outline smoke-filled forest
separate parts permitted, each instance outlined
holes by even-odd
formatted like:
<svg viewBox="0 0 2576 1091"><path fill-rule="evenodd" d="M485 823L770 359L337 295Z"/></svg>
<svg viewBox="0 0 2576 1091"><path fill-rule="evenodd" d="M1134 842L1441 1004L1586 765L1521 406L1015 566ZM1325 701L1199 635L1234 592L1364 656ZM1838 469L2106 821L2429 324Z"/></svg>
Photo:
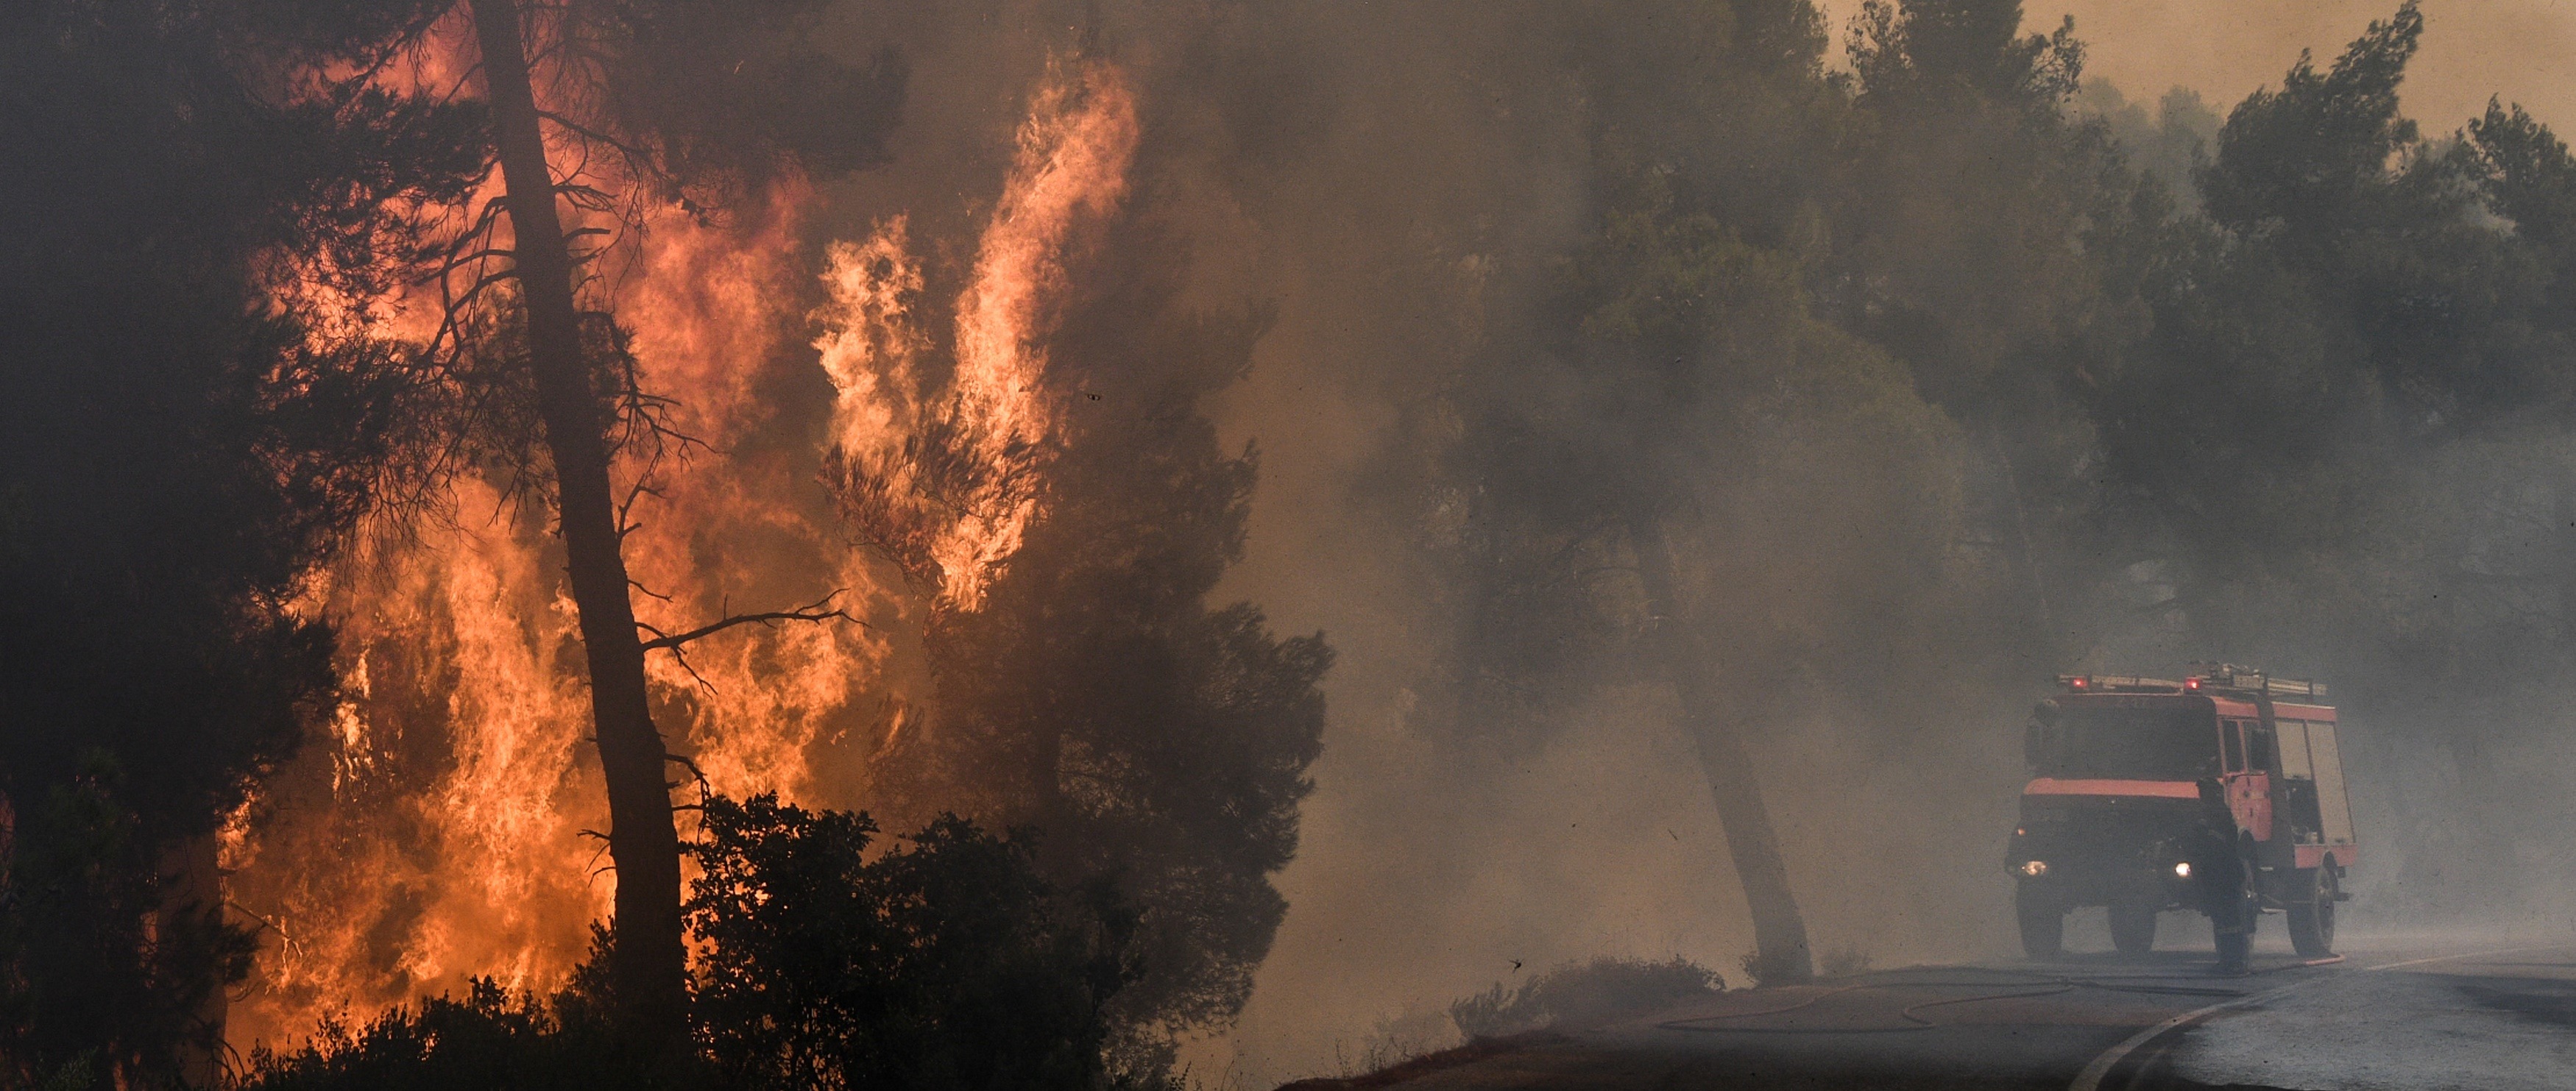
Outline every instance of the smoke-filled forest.
<svg viewBox="0 0 2576 1091"><path fill-rule="evenodd" d="M2510 94L2465 117L2404 110L2410 64L2451 11L2392 0L2314 43L2258 41L2266 73L2251 93L2103 79L2086 23L2020 0L1189 0L227 0L20 0L0 21L0 1078L6 1088L1258 1088L1357 1071L1482 1036L1554 966L1661 967L1690 993L2017 952L2007 873L2030 709L2065 674L2155 674L2229 661L2332 684L2367 862L2347 879L2351 927L2565 929L2576 853L2576 155Z"/></svg>

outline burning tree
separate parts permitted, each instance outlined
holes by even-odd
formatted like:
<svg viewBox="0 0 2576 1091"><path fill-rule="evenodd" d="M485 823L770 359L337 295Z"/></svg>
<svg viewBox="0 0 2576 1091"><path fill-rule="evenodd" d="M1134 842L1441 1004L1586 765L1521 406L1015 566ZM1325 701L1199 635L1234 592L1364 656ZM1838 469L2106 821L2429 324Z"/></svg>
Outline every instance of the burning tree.
<svg viewBox="0 0 2576 1091"><path fill-rule="evenodd" d="M435 270L409 292L352 293L348 310L360 316L433 297L432 320L409 375L424 395L399 431L415 461L408 516L443 516L466 477L497 481L496 495L529 502L553 514L586 676L588 714L608 791L607 850L616 873L612 990L627 1031L652 1048L680 1042L686 981L680 910L680 848L670 795L673 758L658 726L646 658L747 624L848 619L831 597L806 606L694 619L657 628L639 619L631 596L643 586L628 566L643 507L667 489L670 462L705 444L676 426L677 403L646 388L616 291L649 225L714 220L779 187L877 162L902 91L903 67L888 54L854 66L804 44L822 5L802 0L748 6L697 2L523 4L505 0L440 0L386 7L349 34L359 57L352 86L412 85L441 100L479 82L478 187L420 206L453 214ZM365 724L344 704L340 734L359 741ZM362 772L369 754L349 745L346 771ZM364 658L350 680L361 699L369 686Z"/></svg>
<svg viewBox="0 0 2576 1091"><path fill-rule="evenodd" d="M1207 315L1184 307L1171 252L1183 246L1149 200L1125 201L1131 186L1155 185L1152 161L1138 162L1140 109L1121 69L1089 60L1059 62L1039 89L1014 167L952 306L931 295L900 220L835 255L824 353L841 395L832 482L861 541L901 563L930 600L923 634L936 692L890 741L880 778L914 811L949 808L1036 831L1040 867L1064 887L1106 880L1137 906L1140 977L1112 1001L1124 1063L1155 1070L1177 1036L1222 1025L1239 1011L1287 907L1268 881L1295 853L1297 812L1324 723L1319 681L1332 659L1321 636L1279 638L1250 603L1212 608L1204 601L1241 552L1257 464L1253 451L1225 452L1196 403L1241 372L1269 322L1265 311Z"/></svg>
<svg viewBox="0 0 2576 1091"><path fill-rule="evenodd" d="M804 288L793 210L813 194L780 167L745 232L707 232L659 186L703 210L731 189L757 191L758 156L704 189L662 172L668 157L628 163L642 139L583 114L559 127L549 95L606 110L624 59L550 80L550 59L527 76L559 172L571 149L598 152L621 187L577 173L558 208L589 385L609 456L622 560L647 599L631 599L638 651L688 651L646 664L647 710L717 792L803 800L898 792L908 821L952 805L998 823L1041 822L1050 875L1070 885L1154 840L1154 862L1134 868L1163 970L1119 1001L1139 1026L1185 1005L1180 1023L1204 1023L1237 1007L1282 910L1267 881L1293 848L1294 809L1320 726L1320 642L1273 639L1250 610L1209 611L1197 603L1238 549L1252 462L1220 452L1187 401L1239 369L1260 322L1121 310L1139 290L1127 270L1158 267L1140 250L1103 260L1095 244L1121 236L1140 123L1123 72L1103 62L1064 63L1038 85L1014 160L968 261L922 269L897 218L873 239L831 248L820 362L785 342ZM578 958L579 923L597 910L575 828L598 825L572 753L604 694L569 684L599 642L578 595L562 595L549 543L517 524L498 539L431 522L380 570L351 565L329 600L354 618L345 694L322 750L269 799L280 817L252 840L265 857L237 887L283 936L240 1040L293 1033L335 1004L384 1005L489 972L513 987L539 988ZM964 714L977 693L1038 670L1104 669L1005 646L987 656L947 637L1000 598L1043 614L1045 598L1010 591L1047 551L1021 547L1101 531L1146 539L1164 516L1200 528L1164 552L1187 561L1169 575L1122 551L1085 563L1152 606L1134 643L1170 643L1182 666L1150 675L1147 731L1237 730L1236 753L1171 766L1212 793L1172 799L1191 815L1132 814L1119 832L995 801L1004 785L944 746L951 739L1079 735L1055 716L978 723ZM509 195L496 190L459 247L439 364L463 423L451 513L568 490L535 377L534 306ZM747 621L679 581L781 588L826 577L863 593L766 619L866 610L873 625L796 626L721 645L694 642ZM1144 373L1195 376L1141 428L1092 428L1096 395ZM625 40L550 8L519 47L530 55L586 57ZM381 870L361 882L292 861L363 851ZM674 473L653 454L692 451L703 434L723 460L714 472ZM652 233L629 266L591 227L631 233L638 200ZM837 498L814 485L810 423L822 423ZM940 697L906 690L912 652L926 647ZM1117 458L1171 459L1171 474L1121 477ZM838 514L896 563L847 548ZM826 397L826 422L769 383ZM617 856L618 898L648 888ZM624 935L650 918L619 908L619 959ZM900 595L896 567L915 575L918 596ZM1143 293L1167 303L1174 286L1154 279ZM1059 513L1115 510L1086 525ZM1045 585L1072 599L1084 582Z"/></svg>

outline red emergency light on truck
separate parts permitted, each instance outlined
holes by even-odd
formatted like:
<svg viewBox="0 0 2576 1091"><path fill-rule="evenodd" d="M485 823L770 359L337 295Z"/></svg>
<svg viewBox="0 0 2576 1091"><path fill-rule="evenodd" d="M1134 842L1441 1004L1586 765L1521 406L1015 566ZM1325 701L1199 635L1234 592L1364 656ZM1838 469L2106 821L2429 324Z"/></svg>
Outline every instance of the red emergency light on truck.
<svg viewBox="0 0 2576 1091"><path fill-rule="evenodd" d="M2170 909L2198 910L2211 918L2222 966L2242 967L2262 911L2284 912L2295 949L2310 958L2330 954L2344 876L2360 860L2340 763L2337 715L2322 684L2273 678L2248 668L2216 663L2183 680L2101 675L2061 675L2059 693L2037 706L2024 746L2034 777L2026 784L2005 865L2017 880L2016 909L2024 948L2032 957L2053 958L2061 950L2064 915L2078 906L2107 906L2116 949L2141 954L2153 946L2157 913Z"/></svg>

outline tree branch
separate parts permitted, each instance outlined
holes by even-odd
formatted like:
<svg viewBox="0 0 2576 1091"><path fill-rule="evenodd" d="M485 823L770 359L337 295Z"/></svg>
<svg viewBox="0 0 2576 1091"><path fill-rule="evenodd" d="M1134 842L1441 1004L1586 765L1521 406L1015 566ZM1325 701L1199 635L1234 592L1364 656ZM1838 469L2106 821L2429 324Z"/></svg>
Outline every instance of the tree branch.
<svg viewBox="0 0 2576 1091"><path fill-rule="evenodd" d="M629 144L593 127L587 126L558 113L540 109L538 116L588 141L594 141L605 144L630 158L643 159L650 155L646 150Z"/></svg>
<svg viewBox="0 0 2576 1091"><path fill-rule="evenodd" d="M838 620L854 623L864 628L873 628L840 608L825 608L844 591L836 590L812 604L796 609L726 616L714 622L681 633L667 634L638 622L639 626L657 634L655 638L642 642L643 649L670 649L675 651L687 643L743 624L756 623L772 627L783 621L820 622Z"/></svg>

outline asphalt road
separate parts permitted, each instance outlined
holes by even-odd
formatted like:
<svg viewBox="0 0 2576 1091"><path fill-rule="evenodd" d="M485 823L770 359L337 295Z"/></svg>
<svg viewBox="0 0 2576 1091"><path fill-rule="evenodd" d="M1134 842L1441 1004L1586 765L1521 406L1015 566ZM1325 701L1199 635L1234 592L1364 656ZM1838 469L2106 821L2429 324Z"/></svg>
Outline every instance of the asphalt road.
<svg viewBox="0 0 2576 1091"><path fill-rule="evenodd" d="M2340 962L2308 966L2286 951L2259 951L2249 976L2215 977L2207 951L2160 952L2141 961L2078 955L2061 962L1913 968L1800 987L1736 991L1697 1005L1594 1027L1560 1028L1510 1049L1394 1081L1363 1080L1344 1085L1470 1091L1507 1088L1636 1089L2007 1089L2109 1091L2150 1088L2280 1088L2317 1091L2576 1089L2576 942L2542 945L2410 937L2345 938Z"/></svg>

